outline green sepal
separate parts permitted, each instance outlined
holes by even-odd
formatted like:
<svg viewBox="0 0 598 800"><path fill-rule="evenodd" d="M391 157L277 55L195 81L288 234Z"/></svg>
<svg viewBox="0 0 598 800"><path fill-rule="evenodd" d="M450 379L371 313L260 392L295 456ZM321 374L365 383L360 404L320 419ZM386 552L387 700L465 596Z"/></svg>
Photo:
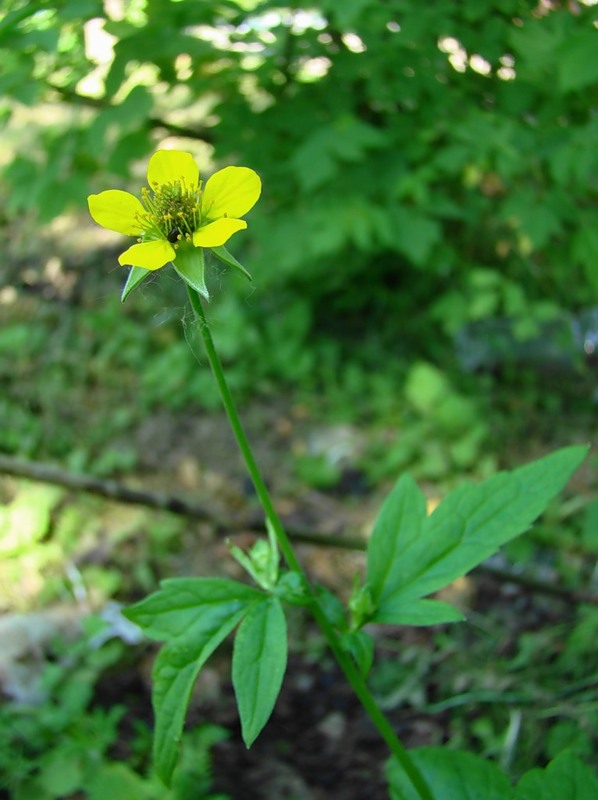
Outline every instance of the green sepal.
<svg viewBox="0 0 598 800"><path fill-rule="evenodd" d="M202 248L192 246L188 244L183 244L177 251L176 258L173 264L176 271L185 282L209 302L210 296L205 281L205 256Z"/></svg>
<svg viewBox="0 0 598 800"><path fill-rule="evenodd" d="M143 282L152 271L140 267L134 266L130 268L127 279L121 294L121 303L124 303L129 294Z"/></svg>
<svg viewBox="0 0 598 800"><path fill-rule="evenodd" d="M250 281L252 281L252 276L244 266L223 246L214 247L210 248L213 254L224 263L228 266L238 271L246 277Z"/></svg>

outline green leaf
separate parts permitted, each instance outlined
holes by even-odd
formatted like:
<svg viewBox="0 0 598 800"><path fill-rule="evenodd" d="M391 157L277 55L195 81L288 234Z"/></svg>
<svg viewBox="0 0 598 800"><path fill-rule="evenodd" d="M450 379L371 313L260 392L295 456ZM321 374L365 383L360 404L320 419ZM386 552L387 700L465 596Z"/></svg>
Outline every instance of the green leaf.
<svg viewBox="0 0 598 800"><path fill-rule="evenodd" d="M82 760L74 750L67 743L64 747L58 746L40 762L39 779L43 786L52 793L53 797L72 795L78 789L86 785L85 772Z"/></svg>
<svg viewBox="0 0 598 800"><path fill-rule="evenodd" d="M392 597L383 604L383 608L376 611L374 617L376 622L400 625L425 626L463 621L465 617L463 613L449 604L441 601L429 599L402 599L399 595L396 599Z"/></svg>
<svg viewBox="0 0 598 800"><path fill-rule="evenodd" d="M372 637L363 630L357 630L344 633L341 638L341 643L343 647L353 658L357 666L363 677L368 675L372 667L374 656L374 645Z"/></svg>
<svg viewBox="0 0 598 800"><path fill-rule="evenodd" d="M281 601L292 605L307 606L312 602L313 598L306 590L304 581L300 573L293 571L289 571L281 576L274 589L274 593L278 596Z"/></svg>
<svg viewBox="0 0 598 800"><path fill-rule="evenodd" d="M438 221L423 213L410 207L405 206L399 209L394 215L393 223L394 237L393 244L395 249L405 255L415 266L424 266L431 256L433 249L441 240L442 229Z"/></svg>
<svg viewBox="0 0 598 800"><path fill-rule="evenodd" d="M378 604L388 597L396 589L397 581L395 574L403 559L403 555L413 543L420 538L422 528L426 520L426 499L411 476L405 473L399 480L383 504L367 546L367 583L370 588L374 601Z"/></svg>
<svg viewBox="0 0 598 800"><path fill-rule="evenodd" d="M155 771L168 786L175 768L186 711L197 675L206 660L243 617L250 605L263 599L263 593L243 584L223 579L182 578L163 581L160 590L125 611L126 616L138 624L149 637L167 641L157 656L153 670L153 704L156 717L154 744Z"/></svg>
<svg viewBox="0 0 598 800"><path fill-rule="evenodd" d="M222 245L222 246L210 248L213 254L228 266L238 271L249 280L252 281L252 276L240 262L228 251L226 247Z"/></svg>
<svg viewBox="0 0 598 800"><path fill-rule="evenodd" d="M131 90L127 96L117 105L110 107L112 122L117 124L122 135L132 129L136 130L140 127L144 127L145 120L151 114L153 102L151 94L147 86L139 85L135 85Z"/></svg>
<svg viewBox="0 0 598 800"><path fill-rule="evenodd" d="M406 609L409 602L434 592L466 573L494 553L503 544L524 532L565 484L586 455L587 447L574 446L561 450L511 472L499 473L479 485L466 483L450 494L429 517L423 518L425 502L422 494L410 478L402 478L384 504L368 546L368 564L367 579L378 607L371 621L388 621L394 611Z"/></svg>
<svg viewBox="0 0 598 800"><path fill-rule="evenodd" d="M440 800L495 800L512 800L512 790L508 777L494 764L468 752L454 751L439 747L429 747L410 751L409 754L423 775L434 797ZM387 777L389 784L391 800L419 800L420 797L401 767L395 759L390 759L387 763Z"/></svg>
<svg viewBox="0 0 598 800"><path fill-rule="evenodd" d="M325 587L321 586L316 586L317 600L321 610L332 625L340 631L344 631L348 630L347 613L346 608L338 597Z"/></svg>
<svg viewBox="0 0 598 800"><path fill-rule="evenodd" d="M433 415L441 404L448 396L452 396L453 392L447 377L444 372L428 362L417 361L409 370L405 384L404 391L406 399L421 416L428 417Z"/></svg>
<svg viewBox="0 0 598 800"><path fill-rule="evenodd" d="M175 261L173 263L174 268L181 278L193 289L201 295L208 301L210 300L209 293L205 283L205 256L202 248L190 246L181 245L177 252Z"/></svg>
<svg viewBox="0 0 598 800"><path fill-rule="evenodd" d="M579 758L569 751L564 751L544 769L535 769L525 774L518 783L515 791L514 800L552 800L556 798L562 798L568 800L595 800L598 796L598 778L595 772L583 763Z"/></svg>
<svg viewBox="0 0 598 800"><path fill-rule="evenodd" d="M260 600L264 597L263 592L248 585L226 579L214 578L171 578L161 582L160 589L124 611L124 615L138 625L148 637L159 641L180 638L185 641L196 625L202 626L201 616L205 610L224 604L237 603L239 608L243 605Z"/></svg>
<svg viewBox="0 0 598 800"><path fill-rule="evenodd" d="M579 227L573 238L571 251L573 259L582 265L584 271L584 275L593 292L598 292L598 276L595 267L598 262L598 221L595 217L581 222Z"/></svg>
<svg viewBox="0 0 598 800"><path fill-rule="evenodd" d="M108 798L112 800L148 800L156 796L146 782L126 764L120 763L105 763L97 766L93 771L85 786L87 797L91 800L104 800Z"/></svg>
<svg viewBox="0 0 598 800"><path fill-rule="evenodd" d="M502 212L504 219L528 238L534 250L545 247L552 238L560 233L562 227L558 211L549 204L550 197L540 200L531 189L523 188L513 192L503 206Z"/></svg>
<svg viewBox="0 0 598 800"><path fill-rule="evenodd" d="M287 641L286 622L280 601L274 597L269 597L251 608L240 626L235 639L232 666L232 676L241 722L243 739L248 748L253 743L270 717L280 690L287 663Z"/></svg>
<svg viewBox="0 0 598 800"><path fill-rule="evenodd" d="M124 303L130 293L140 285L152 271L143 268L133 266L129 271L127 279L121 294L121 302Z"/></svg>
<svg viewBox="0 0 598 800"><path fill-rule="evenodd" d="M556 61L561 92L576 91L598 82L598 60L596 56L597 43L595 31L586 30L576 32L568 36L560 50L559 56Z"/></svg>

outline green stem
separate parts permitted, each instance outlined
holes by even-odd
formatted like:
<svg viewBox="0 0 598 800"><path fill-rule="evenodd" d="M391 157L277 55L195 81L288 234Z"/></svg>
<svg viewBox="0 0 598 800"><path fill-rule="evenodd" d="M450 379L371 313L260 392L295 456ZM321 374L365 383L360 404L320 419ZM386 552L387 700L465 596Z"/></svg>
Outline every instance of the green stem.
<svg viewBox="0 0 598 800"><path fill-rule="evenodd" d="M311 610L335 657L353 690L391 751L409 777L421 800L435 800L421 773L396 735L392 726L377 704L361 674L350 657L342 647L337 634L321 607L314 589L296 556L290 540L275 509L254 457L225 378L222 366L214 344L199 295L187 285L188 296L198 321L207 356L219 389L226 412L260 502L275 533L280 549L288 567L300 575L308 592L312 599Z"/></svg>

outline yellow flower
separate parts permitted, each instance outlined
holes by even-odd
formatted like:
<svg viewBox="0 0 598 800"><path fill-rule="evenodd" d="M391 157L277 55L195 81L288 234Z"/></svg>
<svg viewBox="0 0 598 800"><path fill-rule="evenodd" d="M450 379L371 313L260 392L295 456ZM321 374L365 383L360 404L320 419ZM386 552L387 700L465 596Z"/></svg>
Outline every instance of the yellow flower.
<svg viewBox="0 0 598 800"><path fill-rule="evenodd" d="M228 166L212 175L205 184L199 179L199 169L190 153L171 150L158 150L150 160L147 174L148 188L142 188L140 199L125 191L109 190L88 197L90 215L102 227L127 235L137 236L139 241L119 256L119 263L148 270L156 270L172 262L183 277L193 262L195 248L216 248L215 253L229 263L223 253L232 259L223 246L233 234L248 227L242 218L254 205L260 196L261 184L260 178L253 170L243 167Z"/></svg>

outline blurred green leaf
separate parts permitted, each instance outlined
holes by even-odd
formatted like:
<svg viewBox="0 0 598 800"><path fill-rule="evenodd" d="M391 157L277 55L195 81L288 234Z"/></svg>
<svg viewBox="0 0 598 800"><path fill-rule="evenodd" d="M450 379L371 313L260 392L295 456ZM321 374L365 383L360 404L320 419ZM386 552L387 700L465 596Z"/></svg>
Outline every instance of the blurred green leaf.
<svg viewBox="0 0 598 800"><path fill-rule="evenodd" d="M514 795L514 800L551 800L556 797L568 798L566 800L593 800L598 794L598 775L570 752L564 752L553 761L544 769L535 769L525 774L518 783Z"/></svg>
<svg viewBox="0 0 598 800"><path fill-rule="evenodd" d="M598 82L598 64L595 56L596 52L596 33L589 31L580 31L569 35L560 49L558 60L559 80L560 89L564 92L576 91Z"/></svg>
<svg viewBox="0 0 598 800"><path fill-rule="evenodd" d="M85 787L88 794L89 800L105 800L109 798L113 800L153 800L159 797L158 793L150 788L146 781L137 774L126 764L114 763L107 763L99 766Z"/></svg>
<svg viewBox="0 0 598 800"><path fill-rule="evenodd" d="M428 416L434 412L446 397L449 390L449 386L447 378L443 372L433 365L425 362L418 362L410 368L404 390L407 400L422 416Z"/></svg>
<svg viewBox="0 0 598 800"><path fill-rule="evenodd" d="M430 257L434 247L441 240L441 227L439 223L426 214L407 207L402 207L393 213L393 248L404 254L417 266L424 266Z"/></svg>
<svg viewBox="0 0 598 800"><path fill-rule="evenodd" d="M509 779L495 764L473 754L437 747L430 747L410 751L410 756L422 774L431 791L433 796L447 800L512 800L513 794ZM387 765L387 776L389 783L391 800L418 800L419 796L415 790L411 782L395 759L391 759Z"/></svg>

